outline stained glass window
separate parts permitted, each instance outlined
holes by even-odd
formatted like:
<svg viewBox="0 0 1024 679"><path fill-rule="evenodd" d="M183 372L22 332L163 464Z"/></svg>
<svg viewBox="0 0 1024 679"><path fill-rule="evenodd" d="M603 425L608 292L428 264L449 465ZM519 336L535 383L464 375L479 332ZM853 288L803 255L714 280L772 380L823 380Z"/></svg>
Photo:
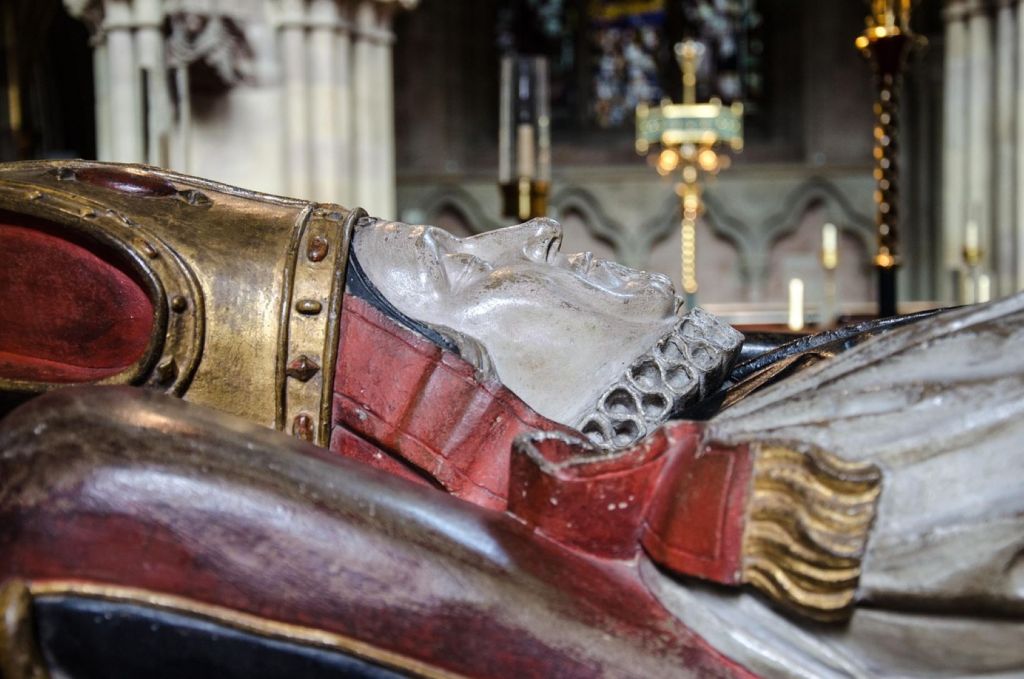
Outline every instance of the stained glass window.
<svg viewBox="0 0 1024 679"><path fill-rule="evenodd" d="M639 103L659 101L664 95L658 66L665 38L665 0L592 0L589 13L590 27L588 34L592 55L591 118L600 127L618 127L632 124L634 110Z"/></svg>
<svg viewBox="0 0 1024 679"><path fill-rule="evenodd" d="M704 52L698 71L698 90L703 89L704 98L716 97L727 103L743 101L748 114L754 111L762 94L761 63L763 48L760 29L762 20L756 9L754 0L688 0L682 4L687 36L696 40L703 46Z"/></svg>
<svg viewBox="0 0 1024 679"><path fill-rule="evenodd" d="M672 49L675 43L688 37L702 44L704 55L698 72L698 96L702 101L715 96L724 102L743 101L747 115L755 114L763 95L762 64L762 19L756 7L757 0L515 0L504 5L499 13L498 39L500 51L542 54L549 58L552 101L552 114L554 126L632 130L635 106L640 102L657 103L664 97L680 98L680 75Z"/></svg>

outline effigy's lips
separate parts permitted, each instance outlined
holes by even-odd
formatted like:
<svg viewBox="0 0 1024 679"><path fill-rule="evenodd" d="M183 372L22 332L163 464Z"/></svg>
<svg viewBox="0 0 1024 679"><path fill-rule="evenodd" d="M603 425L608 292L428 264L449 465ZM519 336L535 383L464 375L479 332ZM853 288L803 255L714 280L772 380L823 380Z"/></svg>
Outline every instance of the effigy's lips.
<svg viewBox="0 0 1024 679"><path fill-rule="evenodd" d="M620 450L638 443L676 412L690 408L715 391L728 375L743 343L743 335L711 314L698 307L682 317L676 325L649 350L634 360L622 376L605 390L591 409L579 418L576 427L594 444Z"/></svg>

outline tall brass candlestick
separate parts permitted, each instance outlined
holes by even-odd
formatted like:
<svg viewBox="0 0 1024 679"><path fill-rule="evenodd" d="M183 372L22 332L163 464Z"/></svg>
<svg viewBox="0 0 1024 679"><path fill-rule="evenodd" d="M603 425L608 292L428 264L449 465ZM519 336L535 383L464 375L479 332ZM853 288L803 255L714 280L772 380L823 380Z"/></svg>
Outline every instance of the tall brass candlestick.
<svg viewBox="0 0 1024 679"><path fill-rule="evenodd" d="M911 0L872 0L872 14L868 17L866 31L856 41L856 45L869 60L875 73L876 95L874 106L875 121L874 134L874 149L876 190L874 195L876 210L877 249L874 261L878 274L878 313L880 317L894 316L897 311L897 292L896 273L901 261L899 245L897 141L898 133L898 97L901 87L901 79L908 53L917 41L909 27Z"/></svg>

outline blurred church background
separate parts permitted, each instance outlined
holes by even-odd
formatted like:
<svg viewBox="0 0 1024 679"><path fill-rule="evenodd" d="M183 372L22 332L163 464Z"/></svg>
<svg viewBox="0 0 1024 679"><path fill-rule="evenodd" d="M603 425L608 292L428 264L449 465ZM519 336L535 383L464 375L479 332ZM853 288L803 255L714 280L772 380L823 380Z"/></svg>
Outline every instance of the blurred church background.
<svg viewBox="0 0 1024 679"><path fill-rule="evenodd" d="M876 0L813 0L3 0L0 159L79 157L150 163L258 190L364 207L375 215L440 226L464 236L510 224L499 189L500 58L513 53L544 56L548 74L550 179L546 212L564 224L566 251L587 250L629 265L667 273L680 288L680 204L675 177L657 173L654 154L636 153L635 106L682 98L681 72L672 47L685 38L698 42L703 54L697 70L696 99L743 103L743 151L725 153L731 165L706 180L696 234L698 302L738 323L784 323L793 278L801 280L808 319L820 320L828 307L845 314L872 313L876 296L877 127L871 69L854 45ZM907 61L898 113L899 217L901 311L1007 295L1024 287L1024 3L1019 0L920 0L912 5L912 28L927 41ZM822 247L834 233L836 268L823 267Z"/></svg>

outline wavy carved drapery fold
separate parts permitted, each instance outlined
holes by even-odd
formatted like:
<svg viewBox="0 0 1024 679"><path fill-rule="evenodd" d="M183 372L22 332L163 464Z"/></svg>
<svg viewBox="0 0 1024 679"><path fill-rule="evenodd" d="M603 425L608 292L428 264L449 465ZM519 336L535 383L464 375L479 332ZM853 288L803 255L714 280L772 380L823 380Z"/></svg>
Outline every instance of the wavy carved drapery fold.
<svg viewBox="0 0 1024 679"><path fill-rule="evenodd" d="M760 445L755 453L748 519L743 540L743 579L783 606L812 619L832 622L846 620L852 611L863 557L881 488L881 472L875 465L843 460L819 448L798 450L781 445Z"/></svg>

